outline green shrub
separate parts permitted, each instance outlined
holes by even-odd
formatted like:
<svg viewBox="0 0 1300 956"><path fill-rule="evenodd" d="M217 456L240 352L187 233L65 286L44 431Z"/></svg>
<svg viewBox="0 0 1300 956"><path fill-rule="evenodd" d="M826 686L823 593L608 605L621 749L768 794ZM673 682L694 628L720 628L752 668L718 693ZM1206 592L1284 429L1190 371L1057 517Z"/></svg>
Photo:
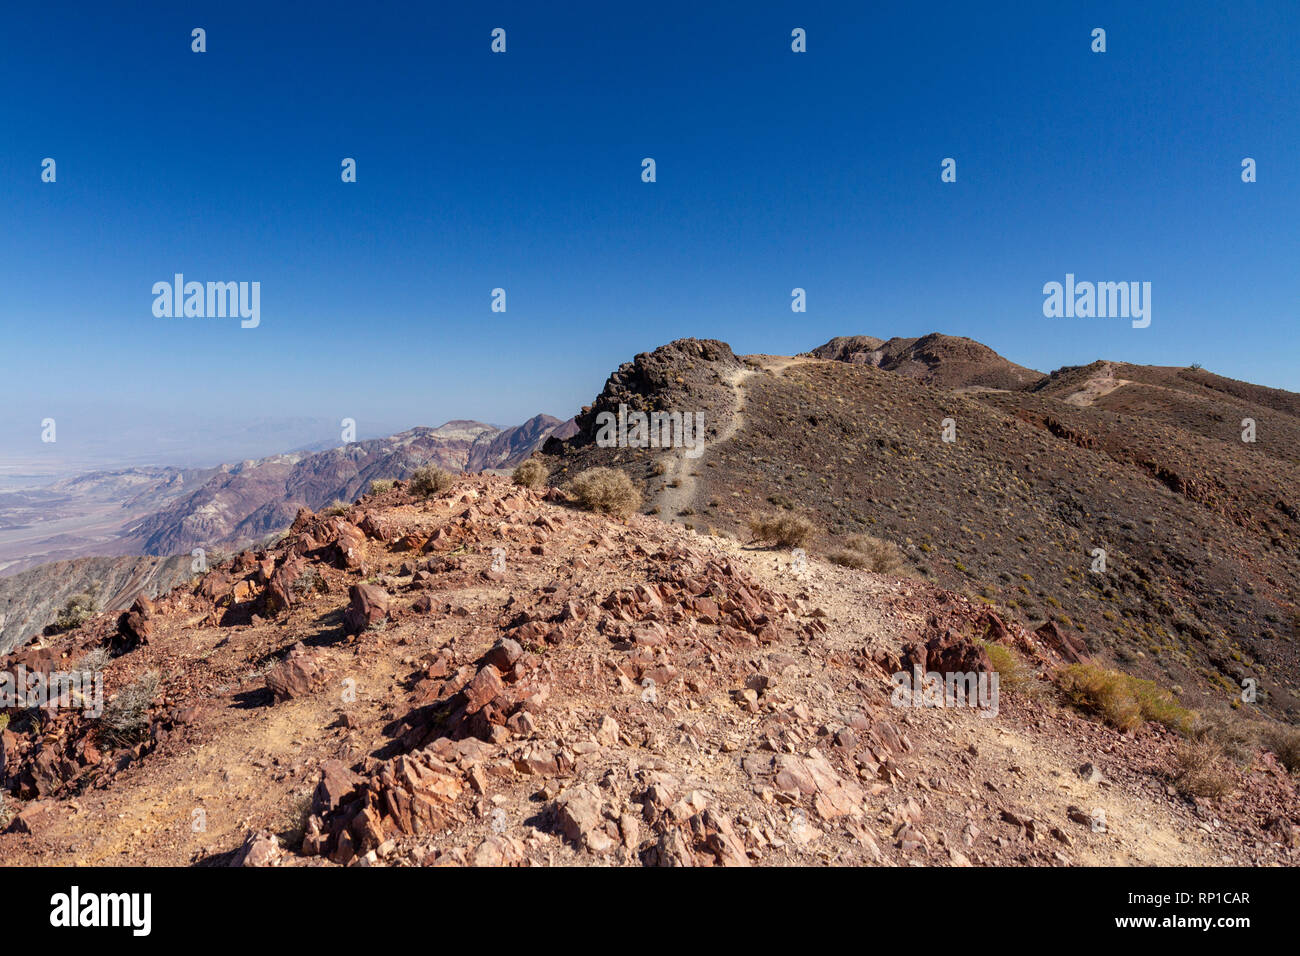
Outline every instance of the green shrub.
<svg viewBox="0 0 1300 956"><path fill-rule="evenodd" d="M1078 663L1065 668L1058 676L1058 684L1070 702L1084 711L1100 716L1105 722L1122 731L1133 730L1145 720L1154 721L1184 733L1191 732L1195 715L1182 706L1174 694L1150 681L1088 663Z"/></svg>
<svg viewBox="0 0 1300 956"><path fill-rule="evenodd" d="M92 594L81 592L70 597L56 617L54 626L60 631L67 631L75 629L88 621L94 614L96 610L96 601Z"/></svg>
<svg viewBox="0 0 1300 956"><path fill-rule="evenodd" d="M986 650L990 663L999 676L999 687L1015 693L1025 694L1038 688L1038 682L1035 677L1032 668L1026 665L1018 653L1005 645L981 641L982 645Z"/></svg>

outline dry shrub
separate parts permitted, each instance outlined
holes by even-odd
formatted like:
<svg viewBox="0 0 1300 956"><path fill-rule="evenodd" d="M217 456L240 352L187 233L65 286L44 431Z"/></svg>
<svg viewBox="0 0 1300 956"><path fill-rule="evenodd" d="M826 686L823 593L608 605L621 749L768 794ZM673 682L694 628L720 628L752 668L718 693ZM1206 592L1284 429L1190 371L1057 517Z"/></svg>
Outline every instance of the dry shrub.
<svg viewBox="0 0 1300 956"><path fill-rule="evenodd" d="M1078 663L1065 668L1058 676L1058 684L1070 702L1084 711L1100 716L1105 722L1122 731L1134 730L1145 720L1156 721L1181 732L1190 732L1195 714L1182 706L1174 694L1150 681L1088 663Z"/></svg>
<svg viewBox="0 0 1300 956"><path fill-rule="evenodd" d="M542 463L534 459L530 459L521 463L514 471L512 477L514 484L529 488L540 488L545 486L548 476L548 470Z"/></svg>
<svg viewBox="0 0 1300 956"><path fill-rule="evenodd" d="M1249 765L1254 759L1260 743L1262 723L1226 709L1206 712L1198 715L1190 735L1195 739L1212 741L1221 748L1228 759L1239 765Z"/></svg>
<svg viewBox="0 0 1300 956"><path fill-rule="evenodd" d="M811 521L800 515L789 513L785 514L771 514L759 516L749 521L749 529L753 542L767 542L774 546L786 548L802 547L810 541L814 533L814 527Z"/></svg>
<svg viewBox="0 0 1300 956"><path fill-rule="evenodd" d="M451 487L454 480L453 476L443 469L430 465L425 465L415 470L410 477L409 490L412 495L426 498L444 491Z"/></svg>
<svg viewBox="0 0 1300 956"><path fill-rule="evenodd" d="M897 575L905 569L906 565L902 551L897 545L890 541L863 534L858 534L849 537L846 542L846 550L836 553L842 556L846 554L861 555L861 563L848 564L844 566L863 568L879 573Z"/></svg>
<svg viewBox="0 0 1300 956"><path fill-rule="evenodd" d="M642 496L628 475L621 470L605 467L595 467L583 471L574 477L569 484L569 491L580 506L594 512L608 514L619 517L627 517L641 506Z"/></svg>
<svg viewBox="0 0 1300 956"><path fill-rule="evenodd" d="M1178 746L1175 751L1176 770L1174 776L1175 787L1186 797L1203 797L1216 799L1231 793L1235 787L1233 776L1222 749L1213 741L1202 739Z"/></svg>
<svg viewBox="0 0 1300 956"><path fill-rule="evenodd" d="M370 495L378 495L383 494L393 489L394 485L394 481L390 479L376 479L371 482L368 493Z"/></svg>
<svg viewBox="0 0 1300 956"><path fill-rule="evenodd" d="M149 709L159 689L159 676L156 671L150 670L143 673L136 681L120 690L105 706L100 721L100 735L103 740L113 746L129 746L143 739L149 729Z"/></svg>
<svg viewBox="0 0 1300 956"><path fill-rule="evenodd" d="M1266 731L1263 736L1263 744L1276 755L1279 761L1293 773L1300 769L1300 729L1287 726L1277 726Z"/></svg>

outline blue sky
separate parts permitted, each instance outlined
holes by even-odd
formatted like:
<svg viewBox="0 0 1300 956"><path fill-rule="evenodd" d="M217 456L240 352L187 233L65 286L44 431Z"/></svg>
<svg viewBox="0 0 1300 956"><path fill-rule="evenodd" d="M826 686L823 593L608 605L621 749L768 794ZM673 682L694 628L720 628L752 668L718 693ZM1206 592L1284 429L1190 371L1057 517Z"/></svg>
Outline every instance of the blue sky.
<svg viewBox="0 0 1300 956"><path fill-rule="evenodd" d="M177 3L9 5L0 16L0 324L4 352L0 456L21 462L47 456L200 457L205 430L247 436L248 455L280 450L286 434L254 423L308 422L302 441L332 438L342 417L354 417L363 436L462 417L512 425L542 410L565 418L591 400L617 364L679 336L720 337L740 352L803 352L838 334L973 336L1018 362L1044 370L1103 357L1157 364L1200 363L1221 374L1300 391L1296 327L1300 286L1300 5L1292 1L1131 3L795 4L358 4ZM1070 273L1087 280L1152 282L1152 326L1136 331L1123 319L1044 319L1042 285ZM196 280L261 282L261 327L243 330L236 319L155 318L151 286L179 271ZM41 417L59 421L59 448L39 445ZM341 158L357 159L358 182L340 182ZM808 312L790 312L791 288L807 289ZM507 29L507 53L489 52L492 28ZM957 159L958 182L940 183L942 158ZM508 312L490 312L492 288L507 289ZM207 30L207 53L191 53L191 28ZM790 51L792 28L807 30L808 53ZM1107 29L1107 53L1090 51L1092 28ZM40 182L42 158L57 160L57 183ZM1257 160L1258 183L1241 182L1240 161ZM657 183L640 181L645 156L657 160Z"/></svg>

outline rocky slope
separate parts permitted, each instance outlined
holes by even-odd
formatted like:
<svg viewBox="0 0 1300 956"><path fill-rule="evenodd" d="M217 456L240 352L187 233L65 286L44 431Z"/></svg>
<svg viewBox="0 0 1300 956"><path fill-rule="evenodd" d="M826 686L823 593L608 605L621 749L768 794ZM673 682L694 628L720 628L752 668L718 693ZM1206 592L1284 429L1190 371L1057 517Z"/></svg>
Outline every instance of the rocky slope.
<svg viewBox="0 0 1300 956"><path fill-rule="evenodd" d="M745 538L750 519L763 512L806 514L819 530L808 550L825 555L842 549L850 535L869 534L898 544L914 572L994 606L1034 630L1048 621L1115 666L1175 687L1194 702L1215 708L1240 707L1244 684L1254 681L1259 699L1248 708L1300 722L1300 469L1300 396L1233 381L1206 372L1108 363L1037 376L970 341L934 335L914 340L841 339L796 359L755 355L737 360L725 346L669 345L637 360L655 374L625 374L607 384L593 409L621 400L688 409L707 402L714 410L712 442L701 458L687 459L680 451L591 449L591 416L578 418L579 436L543 447L554 485L593 463L620 466L642 486L648 512L703 529L718 528ZM1244 418L1257 422L1257 441L1242 442Z"/></svg>
<svg viewBox="0 0 1300 956"><path fill-rule="evenodd" d="M168 558L146 557L95 557L56 562L0 579L0 653L6 653L38 634L51 623L72 596L83 593L92 595L97 608L105 611L124 610L140 592L152 596L170 589L191 575L190 556Z"/></svg>
<svg viewBox="0 0 1300 956"><path fill-rule="evenodd" d="M69 709L19 715L0 735L0 768L13 820L0 839L0 858L10 863L260 865L1020 865L1297 863L1300 809L1294 782L1267 751L1232 772L1232 791L1215 801L1179 797L1172 785L1178 740L1157 724L1123 735L1061 707L1050 689L1062 662L1056 648L977 603L927 583L788 559L634 514L625 524L571 509L555 490L543 496L485 475L466 479L433 499L412 499L401 486L330 519L302 512L288 537L269 550L241 554L197 583L7 658L4 668L58 669L100 646L114 654L104 670L109 697L124 701L150 671L157 675L133 740L107 734L108 725ZM889 675L903 667L988 669L981 639L1017 653L1034 676L1002 694L997 711L896 706Z"/></svg>
<svg viewBox="0 0 1300 956"><path fill-rule="evenodd" d="M503 429L471 421L451 421L437 428L417 428L397 435L314 452L302 451L203 470L135 469L87 474L39 489L0 495L0 565L7 555L10 572L28 569L20 581L0 582L0 653L20 644L49 624L68 597L101 584L96 596L102 610L123 610L137 591L167 590L189 576L192 550L231 551L287 528L300 507L321 508L337 501L351 502L376 478L405 478L416 468L430 463L453 472L512 469L552 434L571 435L574 424L541 414L521 425ZM116 555L84 561L83 555ZM74 560L50 561L65 554ZM142 554L155 557L115 557Z"/></svg>
<svg viewBox="0 0 1300 956"><path fill-rule="evenodd" d="M153 514L128 531L126 549L157 555L186 553L193 548L218 543L244 545L288 526L300 506L318 509L336 501L353 501L376 479L404 478L421 465L432 464L452 472L512 467L527 456L562 422L545 414L506 431L478 422L453 420L437 428L416 428L390 437L351 443L314 454L282 455L225 467L196 491Z"/></svg>

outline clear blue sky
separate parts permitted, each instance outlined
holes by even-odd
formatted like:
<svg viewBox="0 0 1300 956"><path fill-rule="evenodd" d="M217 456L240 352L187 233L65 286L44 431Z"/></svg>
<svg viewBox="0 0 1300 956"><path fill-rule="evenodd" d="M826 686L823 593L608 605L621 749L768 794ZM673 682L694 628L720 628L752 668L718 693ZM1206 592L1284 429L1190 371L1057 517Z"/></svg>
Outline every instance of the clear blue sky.
<svg viewBox="0 0 1300 956"><path fill-rule="evenodd" d="M917 335L934 330L977 338L1018 362L1044 370L1103 357L1158 364L1198 363L1230 376L1300 391L1300 228L1300 3L1274 2L811 4L277 4L259 3L8 4L0 17L0 314L3 354L1 456L38 456L39 418L57 417L61 450L90 439L149 455L149 425L201 434L202 422L357 420L362 436L461 416L511 425L541 410L565 417L590 400L617 364L679 336L721 337L739 352L797 353L838 334ZM1142 331L1119 319L1044 319L1042 285L1070 272L1082 279L1151 281L1153 324ZM244 331L237 320L154 318L151 285L179 271L189 279L260 281L261 327ZM507 29L507 54L489 52L491 28ZM358 183L340 182L341 158L357 158ZM790 289L807 289L808 313L790 312ZM940 183L942 158L957 158L958 182ZM206 28L208 53L191 53L191 28ZM508 313L490 312L491 289L507 289ZM1241 183L1240 161L1257 159L1258 183ZM792 28L807 29L808 53L790 51ZM1090 52L1092 28L1107 29L1107 53ZM641 183L641 159L656 158L658 182ZM57 160L57 183L40 182L42 158Z"/></svg>

